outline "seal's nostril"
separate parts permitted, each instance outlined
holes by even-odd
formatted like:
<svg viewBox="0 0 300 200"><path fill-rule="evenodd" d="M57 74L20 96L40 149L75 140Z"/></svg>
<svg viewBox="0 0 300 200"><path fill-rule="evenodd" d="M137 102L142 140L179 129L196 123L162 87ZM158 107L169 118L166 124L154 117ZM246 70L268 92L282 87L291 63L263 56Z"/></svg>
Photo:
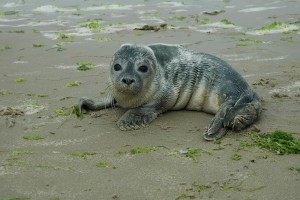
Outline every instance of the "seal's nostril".
<svg viewBox="0 0 300 200"><path fill-rule="evenodd" d="M136 81L134 79L124 78L123 77L122 82L128 85L130 85Z"/></svg>

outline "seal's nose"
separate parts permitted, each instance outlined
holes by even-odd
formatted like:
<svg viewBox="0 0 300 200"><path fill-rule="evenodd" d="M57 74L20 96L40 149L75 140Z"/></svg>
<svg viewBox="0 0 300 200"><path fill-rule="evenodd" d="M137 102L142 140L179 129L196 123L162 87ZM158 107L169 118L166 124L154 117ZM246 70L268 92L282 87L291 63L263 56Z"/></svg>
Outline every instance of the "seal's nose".
<svg viewBox="0 0 300 200"><path fill-rule="evenodd" d="M128 86L135 82L135 80L133 79L127 78L123 78L122 81L124 83L128 85Z"/></svg>

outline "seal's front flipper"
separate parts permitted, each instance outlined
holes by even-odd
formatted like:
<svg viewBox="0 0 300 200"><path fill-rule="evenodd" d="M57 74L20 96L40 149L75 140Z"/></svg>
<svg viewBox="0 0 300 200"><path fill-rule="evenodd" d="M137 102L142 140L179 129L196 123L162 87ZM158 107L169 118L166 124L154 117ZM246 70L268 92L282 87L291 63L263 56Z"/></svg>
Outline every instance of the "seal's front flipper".
<svg viewBox="0 0 300 200"><path fill-rule="evenodd" d="M117 123L118 127L122 130L136 130L149 125L159 114L154 108L150 108L142 107L143 108L138 108L129 110L121 117Z"/></svg>
<svg viewBox="0 0 300 200"><path fill-rule="evenodd" d="M79 112L81 113L82 111L82 109L95 110L100 110L105 108L112 107L116 102L113 100L108 99L108 98L102 101L96 101L92 99L85 97L81 97L83 98L80 98L78 105Z"/></svg>
<svg viewBox="0 0 300 200"><path fill-rule="evenodd" d="M212 134L210 134L204 133L204 139L208 141L211 141L219 139L223 137L228 131L228 129L223 127L223 128L220 129L216 132Z"/></svg>

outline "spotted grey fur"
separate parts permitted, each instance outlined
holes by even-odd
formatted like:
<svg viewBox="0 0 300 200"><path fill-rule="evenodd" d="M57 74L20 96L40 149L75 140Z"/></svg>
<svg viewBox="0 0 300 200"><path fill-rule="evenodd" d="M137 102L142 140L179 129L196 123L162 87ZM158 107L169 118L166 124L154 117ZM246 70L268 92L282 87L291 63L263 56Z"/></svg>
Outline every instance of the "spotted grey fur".
<svg viewBox="0 0 300 200"><path fill-rule="evenodd" d="M93 110L98 110L115 105L129 110L121 117L117 123L118 127L122 130L127 130L138 129L147 125L162 113L171 110L179 110L184 109L188 110L201 111L215 115L204 134L205 140L212 140L220 138L226 134L229 129L238 131L254 123L260 115L261 111L261 105L259 97L250 87L241 75L234 70L231 66L221 59L209 54L196 52L189 50L177 45L157 44L147 45L125 44L113 55L109 80L109 89L110 93L107 98L100 101L96 101L86 97L81 98L79 102L79 110L83 108Z"/></svg>

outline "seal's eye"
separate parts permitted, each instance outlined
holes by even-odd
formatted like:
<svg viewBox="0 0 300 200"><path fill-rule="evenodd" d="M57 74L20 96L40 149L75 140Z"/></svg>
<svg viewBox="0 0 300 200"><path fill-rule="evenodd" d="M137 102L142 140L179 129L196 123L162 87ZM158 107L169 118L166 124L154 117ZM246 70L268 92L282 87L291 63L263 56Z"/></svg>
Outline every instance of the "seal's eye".
<svg viewBox="0 0 300 200"><path fill-rule="evenodd" d="M148 67L144 65L140 66L138 69L139 71L144 73L148 71Z"/></svg>
<svg viewBox="0 0 300 200"><path fill-rule="evenodd" d="M117 64L114 65L114 70L116 71L120 71L122 69L121 65Z"/></svg>

